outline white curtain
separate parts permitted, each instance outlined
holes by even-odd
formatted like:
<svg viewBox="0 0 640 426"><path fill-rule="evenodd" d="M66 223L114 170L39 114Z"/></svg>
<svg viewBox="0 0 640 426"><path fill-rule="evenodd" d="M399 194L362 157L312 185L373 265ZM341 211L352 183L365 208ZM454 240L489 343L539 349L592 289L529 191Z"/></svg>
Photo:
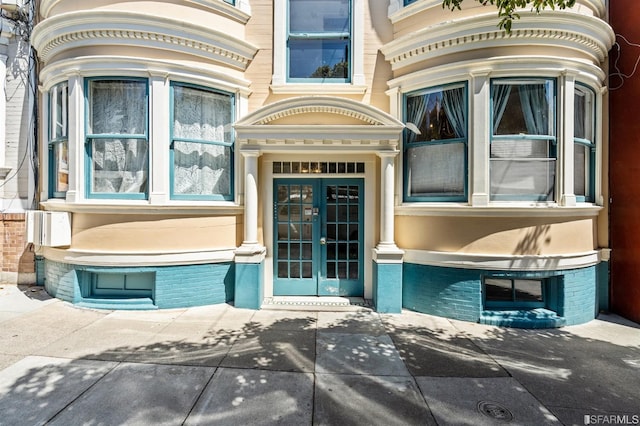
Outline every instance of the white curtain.
<svg viewBox="0 0 640 426"><path fill-rule="evenodd" d="M125 81L111 80L109 81L90 81L90 109L88 134L93 135L125 135L138 137L120 138L116 137L106 138L90 138L93 172L92 193L143 193L147 191L148 173L148 142L146 138L147 103L146 88L146 81Z"/></svg>
<svg viewBox="0 0 640 426"><path fill-rule="evenodd" d="M93 180L92 192L97 193L143 193L147 191L148 171L148 144L146 140L132 139L93 139L92 144Z"/></svg>
<svg viewBox="0 0 640 426"><path fill-rule="evenodd" d="M212 195L216 194L229 195L231 188L231 148L225 145L215 144L222 142L231 143L232 102L230 96L178 85L174 89L174 110L173 133L174 139L188 139L188 141L174 141L174 193L184 195ZM209 142L203 144L197 141Z"/></svg>

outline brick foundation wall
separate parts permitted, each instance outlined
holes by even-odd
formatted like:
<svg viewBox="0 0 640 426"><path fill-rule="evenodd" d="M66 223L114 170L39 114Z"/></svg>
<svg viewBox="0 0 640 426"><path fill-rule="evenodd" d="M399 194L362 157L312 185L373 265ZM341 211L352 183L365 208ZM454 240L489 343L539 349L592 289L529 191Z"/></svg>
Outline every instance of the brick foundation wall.
<svg viewBox="0 0 640 426"><path fill-rule="evenodd" d="M26 242L25 213L0 213L0 231L2 238L0 241L0 248L2 255L1 263L2 267L1 281L4 283L15 284L35 284L35 255L32 245Z"/></svg>

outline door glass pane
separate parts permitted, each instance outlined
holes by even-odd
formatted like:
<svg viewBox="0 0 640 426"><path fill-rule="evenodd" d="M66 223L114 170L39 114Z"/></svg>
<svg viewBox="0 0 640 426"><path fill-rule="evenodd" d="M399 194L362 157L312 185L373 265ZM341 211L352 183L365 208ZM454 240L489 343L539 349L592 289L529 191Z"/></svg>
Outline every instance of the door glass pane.
<svg viewBox="0 0 640 426"><path fill-rule="evenodd" d="M346 279L347 277L347 266L348 266L347 262L338 262L338 278L342 279Z"/></svg>
<svg viewBox="0 0 640 426"><path fill-rule="evenodd" d="M289 227L287 223L283 224L278 224L278 239L280 240L284 240L288 239L288 231Z"/></svg>
<svg viewBox="0 0 640 426"><path fill-rule="evenodd" d="M311 278L313 277L312 270L312 262L302 262L302 278Z"/></svg>
<svg viewBox="0 0 640 426"><path fill-rule="evenodd" d="M287 278L288 276L288 263L286 262L278 262L278 277L281 278Z"/></svg>
<svg viewBox="0 0 640 426"><path fill-rule="evenodd" d="M310 243L306 243L302 244L302 259L307 260L311 260L312 258L312 244Z"/></svg>
<svg viewBox="0 0 640 426"><path fill-rule="evenodd" d="M290 278L299 278L301 277L300 272L300 264L297 262L291 262L290 265Z"/></svg>
<svg viewBox="0 0 640 426"><path fill-rule="evenodd" d="M349 279L357 279L359 274L359 263L357 262L349 262Z"/></svg>
<svg viewBox="0 0 640 426"><path fill-rule="evenodd" d="M342 224L338 225L338 239L342 241L343 240L348 240L348 225L346 224Z"/></svg>
<svg viewBox="0 0 640 426"><path fill-rule="evenodd" d="M290 244L290 253L289 255L292 260L296 259L300 259L300 244L295 243L291 243L293 244Z"/></svg>

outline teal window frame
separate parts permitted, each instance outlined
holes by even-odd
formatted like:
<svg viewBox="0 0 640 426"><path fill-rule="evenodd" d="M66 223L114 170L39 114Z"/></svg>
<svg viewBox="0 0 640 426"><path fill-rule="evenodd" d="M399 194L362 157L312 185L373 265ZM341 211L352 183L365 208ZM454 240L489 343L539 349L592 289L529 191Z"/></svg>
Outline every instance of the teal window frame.
<svg viewBox="0 0 640 426"><path fill-rule="evenodd" d="M100 271L88 271L89 279L89 293L88 297L111 299L136 298L154 298L156 276L155 272L122 272ZM121 282L123 284L119 287L112 284ZM101 285L101 281L107 281L107 285Z"/></svg>
<svg viewBox="0 0 640 426"><path fill-rule="evenodd" d="M408 123L408 114L407 110L408 100L410 97L421 96L440 91L440 92L458 88L463 88L464 102L465 122L464 126L465 132L463 137L459 138L437 139L421 141L408 142L411 130L406 127L403 132L403 200L406 202L463 202L468 200L468 155L469 113L469 105L468 82L464 81L438 86L430 87L408 93L403 96L403 113L404 121ZM426 196L416 196L409 193L410 186L409 153L411 149L423 146L427 146L444 145L445 144L463 144L464 158L463 194L437 194Z"/></svg>
<svg viewBox="0 0 640 426"><path fill-rule="evenodd" d="M404 0L404 6L407 6L418 1L419 0Z"/></svg>
<svg viewBox="0 0 640 426"><path fill-rule="evenodd" d="M222 0L225 2L232 5L235 5L235 0Z"/></svg>
<svg viewBox="0 0 640 426"><path fill-rule="evenodd" d="M296 83L350 83L353 69L353 0L349 0L349 32L309 32L299 31L295 32L291 31L291 24L290 1L287 0L287 38L286 43L287 71L287 82ZM290 47L291 41L315 41L329 41L348 40L348 52L347 57L348 65L347 78L295 78L291 77L291 51Z"/></svg>
<svg viewBox="0 0 640 426"><path fill-rule="evenodd" d="M187 83L172 81L170 84L170 130L171 137L170 142L169 168L170 172L170 198L176 200L231 201L234 197L234 160L235 156L234 151L234 132L230 130L230 141L186 138L179 138L174 136L174 124L175 104L174 87L179 86L230 97L230 124L235 122L235 97L232 93ZM229 172L230 178L228 194L206 194L202 195L194 194L178 194L174 193L175 183L175 174L174 170L175 152L174 146L176 142L183 142L222 146L230 148L229 163Z"/></svg>
<svg viewBox="0 0 640 426"><path fill-rule="evenodd" d="M484 307L490 309L525 309L546 308L548 296L550 282L550 278L538 278L511 276L496 276L488 275L482 277L482 291ZM487 284L487 280L503 281L511 283L511 295L510 300L490 300L488 297ZM517 284L518 281L527 281L540 283L540 300L535 301L522 299L518 299Z"/></svg>
<svg viewBox="0 0 640 426"><path fill-rule="evenodd" d="M490 145L502 140L542 141L547 140L549 144L549 155L545 158L554 162L554 168L552 194L537 194L537 193L513 195L498 194L494 194L492 187L490 190L490 197L491 201L554 201L557 191L558 168L557 147L557 139L558 91L557 79L549 77L516 77L508 78L501 78L491 79L490 90ZM494 107L495 85L504 83L511 83L514 87L527 84L551 83L553 87L551 95L552 105L552 111L549 115L549 128L552 134L544 135L520 133L516 134L496 135L494 129L495 125L494 120ZM491 163L493 159L490 146L489 161L489 167L490 183L493 183L491 176L492 171ZM515 160L519 159L524 160L528 159L535 160L533 157L515 157L509 157Z"/></svg>
<svg viewBox="0 0 640 426"><path fill-rule="evenodd" d="M86 194L87 198L98 199L121 199L144 200L148 199L149 188L150 184L149 163L149 154L147 156L147 162L146 166L147 176L147 181L145 192L134 193L120 192L92 192L92 185L93 174L92 147L93 141L113 139L133 139L144 141L147 145L147 152L149 153L149 114L150 110L149 99L149 83L147 78L131 77L110 77L98 77L86 78L84 83L85 95L85 129L87 129L85 137L85 146ZM90 126L90 120L89 113L91 110L90 104L91 102L89 89L92 82L99 82L144 82L145 92L145 102L146 108L144 133L136 134L104 133L93 134L89 132Z"/></svg>
<svg viewBox="0 0 640 426"><path fill-rule="evenodd" d="M591 100L590 105L590 111L585 110L585 115L589 115L585 119L589 118L589 128L584 130L592 137L580 138L575 135L575 127L574 130L574 145L579 145L588 149L588 155L585 159L587 167L585 171L585 194L576 195L576 202L595 202L596 148L597 150L596 139L596 103L595 91L585 85L577 83L575 87L576 92L580 91L586 96L590 96ZM574 171L578 160L574 158ZM574 172L574 194L575 192L575 174Z"/></svg>
<svg viewBox="0 0 640 426"><path fill-rule="evenodd" d="M64 198L66 195L66 191L59 191L59 176L61 171L59 168L61 162L58 155L59 151L66 152L67 166L66 172L68 185L69 172L68 153L68 107L69 103L68 88L68 80L54 85L49 92L49 115L48 138L49 190L49 198ZM58 100L62 102L58 111Z"/></svg>

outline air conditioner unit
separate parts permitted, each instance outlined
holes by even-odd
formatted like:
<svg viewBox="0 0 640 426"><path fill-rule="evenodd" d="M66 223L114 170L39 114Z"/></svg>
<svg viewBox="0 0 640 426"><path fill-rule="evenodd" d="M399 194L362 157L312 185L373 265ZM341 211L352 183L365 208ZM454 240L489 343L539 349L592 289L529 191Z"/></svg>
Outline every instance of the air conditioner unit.
<svg viewBox="0 0 640 426"><path fill-rule="evenodd" d="M6 10L12 12L23 7L23 1L25 0L0 0L0 9Z"/></svg>
<svg viewBox="0 0 640 426"><path fill-rule="evenodd" d="M56 247L63 246L69 246L71 243L71 218L69 212L32 211L27 211L26 218L27 242L42 246Z"/></svg>

